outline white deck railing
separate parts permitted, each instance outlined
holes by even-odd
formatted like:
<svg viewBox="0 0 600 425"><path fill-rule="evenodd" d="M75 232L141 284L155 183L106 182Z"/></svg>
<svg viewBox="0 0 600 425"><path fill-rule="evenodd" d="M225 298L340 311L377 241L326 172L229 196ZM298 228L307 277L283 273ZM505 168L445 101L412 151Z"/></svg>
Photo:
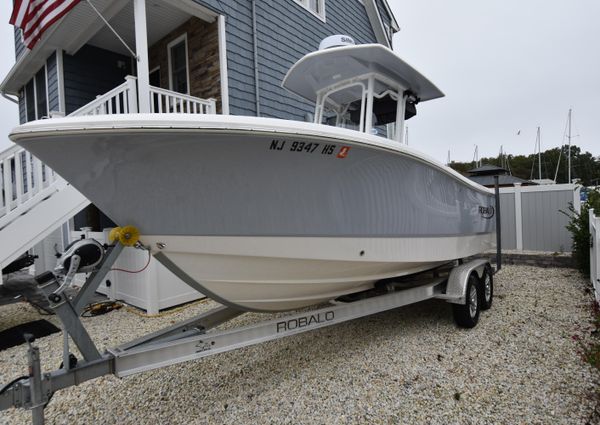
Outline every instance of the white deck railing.
<svg viewBox="0 0 600 425"><path fill-rule="evenodd" d="M25 149L16 145L0 153L0 178L1 182L0 207L0 229L4 228L10 222L42 201L54 191L56 184L62 180L56 173Z"/></svg>
<svg viewBox="0 0 600 425"><path fill-rule="evenodd" d="M99 96L93 101L71 113L72 116L96 115L138 113L136 81L136 78L132 76L127 76L124 83L108 92Z"/></svg>
<svg viewBox="0 0 600 425"><path fill-rule="evenodd" d="M152 86L150 86L150 109L152 113L175 113L198 114L216 114L216 101L213 99L202 99L160 88Z"/></svg>
<svg viewBox="0 0 600 425"><path fill-rule="evenodd" d="M99 96L93 101L75 111L70 114L74 116L138 113L137 92L137 78L132 76L127 76L124 83L108 92ZM211 114L216 114L216 101L213 99L203 99L156 87L150 85L150 113L157 113Z"/></svg>
<svg viewBox="0 0 600 425"><path fill-rule="evenodd" d="M589 222L590 244L590 280L594 288L596 301L600 301L600 217L595 216L593 209L589 209Z"/></svg>

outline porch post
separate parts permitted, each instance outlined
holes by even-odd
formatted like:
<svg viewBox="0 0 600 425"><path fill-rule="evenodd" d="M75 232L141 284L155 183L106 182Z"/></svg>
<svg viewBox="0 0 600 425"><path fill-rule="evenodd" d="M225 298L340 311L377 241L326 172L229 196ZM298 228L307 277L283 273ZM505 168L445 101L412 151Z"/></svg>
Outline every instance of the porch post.
<svg viewBox="0 0 600 425"><path fill-rule="evenodd" d="M227 61L227 56L225 17L224 15L219 15L218 20L218 38L219 50L220 70L221 92L222 115L229 115L230 112L229 107L228 76Z"/></svg>
<svg viewBox="0 0 600 425"><path fill-rule="evenodd" d="M146 6L146 0L133 0L134 6L135 38L136 43L137 63L138 100L139 113L150 113L149 80L148 46L147 35Z"/></svg>
<svg viewBox="0 0 600 425"><path fill-rule="evenodd" d="M514 183L514 191L515 221L516 243L516 248L519 252L523 250L523 230L522 226L523 222L522 211L522 198L521 183Z"/></svg>

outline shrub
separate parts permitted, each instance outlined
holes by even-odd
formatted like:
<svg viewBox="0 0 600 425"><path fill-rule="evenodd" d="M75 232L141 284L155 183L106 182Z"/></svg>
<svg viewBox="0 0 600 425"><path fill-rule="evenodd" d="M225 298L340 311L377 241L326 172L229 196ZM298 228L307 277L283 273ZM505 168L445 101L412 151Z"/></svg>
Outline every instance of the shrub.
<svg viewBox="0 0 600 425"><path fill-rule="evenodd" d="M572 339L576 341L580 344L580 349L579 353L581 354L583 360L600 371L600 342L599 338L600 324L600 308L597 302L592 302L592 316L593 318L591 332L591 339L589 340L582 339L579 335L573 335Z"/></svg>
<svg viewBox="0 0 600 425"><path fill-rule="evenodd" d="M573 244L572 251L572 255L575 261L577 267L585 276L589 276L590 272L590 244L589 221L589 210L593 208L596 215L600 215L600 192L597 190L588 190L588 199L582 204L580 214L576 211L573 204L569 204L568 212L564 212L570 219L566 228L571 232Z"/></svg>

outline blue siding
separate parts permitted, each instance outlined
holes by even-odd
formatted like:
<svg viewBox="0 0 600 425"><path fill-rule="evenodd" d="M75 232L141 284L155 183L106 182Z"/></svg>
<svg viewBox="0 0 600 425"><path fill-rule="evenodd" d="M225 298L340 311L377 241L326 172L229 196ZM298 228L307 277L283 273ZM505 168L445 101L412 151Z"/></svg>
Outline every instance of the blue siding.
<svg viewBox="0 0 600 425"><path fill-rule="evenodd" d="M218 0L194 0L212 9L226 17L227 59L230 113L234 115L256 115L255 101L256 97L254 82L254 72L251 0L234 0L225 2Z"/></svg>
<svg viewBox="0 0 600 425"><path fill-rule="evenodd" d="M281 83L289 68L299 59L307 53L317 50L322 39L332 34L347 34L354 38L357 44L377 42L369 21L364 6L356 0L327 0L325 8L326 23L292 0L284 1L257 2L257 19L259 54L259 66L261 105L261 116L289 119L304 120L306 112L313 112L315 106L281 88Z"/></svg>
<svg viewBox="0 0 600 425"><path fill-rule="evenodd" d="M66 115L95 99L97 95L103 94L123 83L125 76L131 73L129 57L85 44L74 56L65 54L63 58L64 74ZM118 68L118 61L126 64L124 69Z"/></svg>
<svg viewBox="0 0 600 425"><path fill-rule="evenodd" d="M60 111L58 85L57 62L56 53L53 53L47 60L47 79L48 105L48 112L56 111Z"/></svg>
<svg viewBox="0 0 600 425"><path fill-rule="evenodd" d="M326 23L292 0L256 0L259 81L261 116L289 119L304 120L306 112L313 112L314 106L281 88L281 83L287 71L296 61L309 52L317 50L321 39L334 34L346 34L352 36L357 43L374 43L376 39L363 5L358 0L326 0ZM226 15L226 27L230 106L231 113L237 115L256 115L256 94L254 86L254 60L252 24L252 2L248 0L237 0L225 2L217 0L197 0L195 1Z"/></svg>
<svg viewBox="0 0 600 425"><path fill-rule="evenodd" d="M303 120L306 113L313 111L313 106L281 88L281 83L288 69L302 56L317 49L321 39L334 34L346 34L351 36L359 43L374 43L376 39L364 7L358 0L326 0L326 23L292 0L256 0L257 24L259 87L262 116ZM230 113L237 115L256 115L256 93L254 75L254 54L251 0L194 0L226 16L227 51L230 104ZM98 95L106 92L122 83L124 76L130 73L130 69L119 69L116 61L124 61L129 68L130 58L87 45L73 56L64 55L65 104L67 114L88 103ZM54 54L48 60L48 82L49 110L59 110L59 102L56 69L56 58ZM15 30L15 51L18 59L26 50L21 40L20 32ZM382 19L390 20L379 0Z"/></svg>
<svg viewBox="0 0 600 425"><path fill-rule="evenodd" d="M15 51L16 60L18 61L21 57L26 51L26 47L23 43L21 35L21 30L15 27L14 29Z"/></svg>

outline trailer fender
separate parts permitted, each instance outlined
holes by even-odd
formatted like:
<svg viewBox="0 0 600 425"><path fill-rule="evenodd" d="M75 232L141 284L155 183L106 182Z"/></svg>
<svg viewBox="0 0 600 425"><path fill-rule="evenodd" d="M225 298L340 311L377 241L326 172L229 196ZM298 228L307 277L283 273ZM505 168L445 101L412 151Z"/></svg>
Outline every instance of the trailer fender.
<svg viewBox="0 0 600 425"><path fill-rule="evenodd" d="M449 276L445 293L438 296L437 298L445 299L448 302L456 304L465 304L466 300L466 290L469 277L474 272L479 280L482 277L485 267L490 265L489 261L485 259L476 259L453 268Z"/></svg>

